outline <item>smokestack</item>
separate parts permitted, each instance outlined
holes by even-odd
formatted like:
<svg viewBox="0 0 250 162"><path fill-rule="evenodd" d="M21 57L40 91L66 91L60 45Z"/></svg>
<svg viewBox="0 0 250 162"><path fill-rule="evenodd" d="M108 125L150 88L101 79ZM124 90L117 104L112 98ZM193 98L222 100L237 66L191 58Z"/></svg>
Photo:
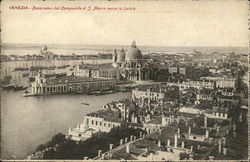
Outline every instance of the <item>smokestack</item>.
<svg viewBox="0 0 250 162"><path fill-rule="evenodd" d="M206 130L206 133L205 138L208 139L209 137L209 130Z"/></svg>
<svg viewBox="0 0 250 162"><path fill-rule="evenodd" d="M178 143L178 136L179 135L175 134L174 141L174 147L177 148L177 143L178 145L177 141Z"/></svg>
<svg viewBox="0 0 250 162"><path fill-rule="evenodd" d="M126 151L129 155L130 151L129 144L127 144L126 147Z"/></svg>
<svg viewBox="0 0 250 162"><path fill-rule="evenodd" d="M191 127L189 127L188 134L191 134Z"/></svg>
<svg viewBox="0 0 250 162"><path fill-rule="evenodd" d="M113 144L110 144L110 150L114 149L113 148Z"/></svg>
<svg viewBox="0 0 250 162"><path fill-rule="evenodd" d="M207 116L204 116L204 127L207 128Z"/></svg>

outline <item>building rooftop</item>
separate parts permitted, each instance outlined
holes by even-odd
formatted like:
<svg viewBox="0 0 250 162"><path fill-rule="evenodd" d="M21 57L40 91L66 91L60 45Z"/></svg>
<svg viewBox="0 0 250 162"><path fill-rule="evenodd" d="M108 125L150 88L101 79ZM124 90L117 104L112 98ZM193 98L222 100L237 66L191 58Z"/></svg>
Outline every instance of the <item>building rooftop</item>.
<svg viewBox="0 0 250 162"><path fill-rule="evenodd" d="M60 84L73 83L89 82L102 81L114 80L115 79L105 78L106 79L102 78L89 78L85 77L69 76L63 76L65 77L55 78L51 79L50 82L47 82L48 85Z"/></svg>
<svg viewBox="0 0 250 162"><path fill-rule="evenodd" d="M89 116L95 117L102 118L107 121L116 122L121 122L121 120L119 116L119 112L108 110L110 109L101 109L103 110L99 110L88 114L86 115Z"/></svg>

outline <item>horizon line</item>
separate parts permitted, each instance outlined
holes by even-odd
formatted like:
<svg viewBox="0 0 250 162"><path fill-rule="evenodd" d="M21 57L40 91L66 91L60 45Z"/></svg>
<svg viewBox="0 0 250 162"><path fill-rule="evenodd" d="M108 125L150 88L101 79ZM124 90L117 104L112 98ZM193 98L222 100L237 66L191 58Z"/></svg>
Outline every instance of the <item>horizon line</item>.
<svg viewBox="0 0 250 162"><path fill-rule="evenodd" d="M58 43L1 43L1 46L8 45L37 45L41 46L56 45L60 45L58 46L62 45L75 46L73 45L78 46L108 46L130 46L130 44L128 45L120 44L122 45L118 44L74 44ZM208 47L212 48L210 47L217 48L226 48L224 47L229 48L227 47L236 48L249 48L249 46L204 46L206 45L202 46L188 45L164 45L166 46L162 45L143 45L137 44L137 46L148 47L166 47L164 48L171 47L205 47L210 48Z"/></svg>

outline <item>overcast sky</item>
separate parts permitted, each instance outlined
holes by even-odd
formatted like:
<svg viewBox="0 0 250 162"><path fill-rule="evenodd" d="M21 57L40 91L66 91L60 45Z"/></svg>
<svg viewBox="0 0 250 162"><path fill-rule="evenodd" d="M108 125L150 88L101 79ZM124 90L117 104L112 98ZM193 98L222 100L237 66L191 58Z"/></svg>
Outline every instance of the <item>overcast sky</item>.
<svg viewBox="0 0 250 162"><path fill-rule="evenodd" d="M1 17L2 25L2 43L32 43L79 44L96 44L119 45L127 45L131 44L132 40L136 40L138 45L161 46L240 46L244 47L248 46L248 30L247 23L248 5L246 1L216 2L169 2L110 2L104 2L100 3L92 2L67 2L63 3L45 2L36 2L16 3L15 5L24 5L32 8L34 6L39 7L70 6L75 7L79 6L122 7L135 7L135 11L76 11L42 11L20 10L10 10L8 7L15 4L5 1L2 4L2 13Z"/></svg>

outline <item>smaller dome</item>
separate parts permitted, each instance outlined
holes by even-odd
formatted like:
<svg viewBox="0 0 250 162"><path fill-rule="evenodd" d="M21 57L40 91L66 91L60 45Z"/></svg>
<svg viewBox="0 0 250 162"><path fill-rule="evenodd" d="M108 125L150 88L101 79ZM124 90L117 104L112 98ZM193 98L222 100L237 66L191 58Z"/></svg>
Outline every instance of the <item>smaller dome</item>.
<svg viewBox="0 0 250 162"><path fill-rule="evenodd" d="M41 53L46 53L47 51L47 46L43 46L41 49Z"/></svg>
<svg viewBox="0 0 250 162"><path fill-rule="evenodd" d="M118 54L117 57L117 63L120 63L124 61L126 53L125 55L124 49L123 48Z"/></svg>

